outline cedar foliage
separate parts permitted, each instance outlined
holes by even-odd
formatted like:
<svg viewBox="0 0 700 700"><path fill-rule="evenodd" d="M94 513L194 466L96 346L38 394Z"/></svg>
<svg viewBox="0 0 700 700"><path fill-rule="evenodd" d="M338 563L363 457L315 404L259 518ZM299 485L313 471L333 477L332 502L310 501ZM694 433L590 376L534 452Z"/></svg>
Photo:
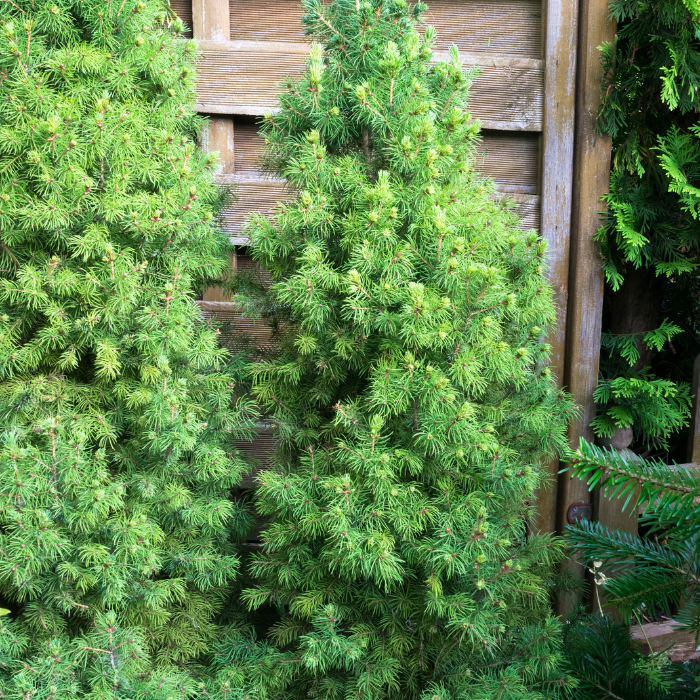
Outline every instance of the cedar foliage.
<svg viewBox="0 0 700 700"><path fill-rule="evenodd" d="M564 447L569 400L556 390L544 337L554 320L552 292L544 276L546 245L535 232L518 230L518 217L497 198L493 183L475 173L473 153L480 129L464 106L472 75L464 72L455 47L443 62L431 63L434 29L420 24L425 5L410 6L403 0L335 1L326 6L307 0L304 22L313 42L307 70L299 81L288 81L277 112L264 118L267 172L285 179L295 196L277 208L272 219L255 216L248 229L254 255L274 278L267 314L279 322L280 353L252 365L255 394L281 442L272 468L259 476L258 509L271 519L250 569L258 582L244 593L249 606L279 614L269 633L274 647L256 647L256 659L280 659L267 679L288 685L284 698L547 698L559 696L570 682L560 670L559 632L548 606L553 564L562 556L559 541L543 534L525 535L534 489L544 485L542 463ZM219 658L244 677L251 643L243 637Z"/></svg>
<svg viewBox="0 0 700 700"><path fill-rule="evenodd" d="M627 0L610 0L610 18L619 24L615 41L602 47L601 62L604 72L602 84L602 102L598 112L597 129L613 137L613 164L611 192L606 199L611 212L608 224L598 234L604 254L606 275L615 289L622 283L625 271L633 267L652 267L657 274L670 275L683 273L694 269L688 253L698 251L698 226L692 219L682 216L677 197L668 191L668 182L658 158L659 139L679 129L684 131L697 122L696 112L700 103L700 43L698 7L693 0L653 0L645 4Z"/></svg>
<svg viewBox="0 0 700 700"><path fill-rule="evenodd" d="M686 207L665 164L665 148L680 156L679 165L692 177L698 164L682 152L682 143L697 125L700 106L700 8L696 0L609 0L610 18L618 24L615 42L602 46L601 63L604 74L596 129L612 137L611 190L604 198L608 211L596 238L600 242L606 279L603 347L601 355L601 382L595 396L599 410L594 426L597 435L610 437L618 427L634 429L636 449L676 451L677 459L683 460L678 433L686 426L690 408L689 384L697 350L700 279L697 272L700 249L700 227Z"/></svg>
<svg viewBox="0 0 700 700"><path fill-rule="evenodd" d="M204 124L194 112L193 43L177 39L182 25L162 2L106 2L95 0L14 0L0 5L0 594L11 611L0 633L0 696L4 698L164 698L187 695L196 687L186 666L209 649L217 631L217 618L240 566L235 544L251 524L248 508L229 497L245 464L231 449L231 439L247 434L255 416L250 404L234 395L240 371L217 344L217 332L202 321L194 294L227 266L227 242L212 226L218 196L212 175L217 158L201 153L193 142Z"/></svg>

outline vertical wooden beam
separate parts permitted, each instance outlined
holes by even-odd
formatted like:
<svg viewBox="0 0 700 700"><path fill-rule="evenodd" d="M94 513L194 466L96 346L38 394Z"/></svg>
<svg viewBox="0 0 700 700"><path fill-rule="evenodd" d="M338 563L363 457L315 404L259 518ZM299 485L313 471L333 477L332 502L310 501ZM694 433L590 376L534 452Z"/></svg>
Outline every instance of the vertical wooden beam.
<svg viewBox="0 0 700 700"><path fill-rule="evenodd" d="M192 18L194 39L201 40L230 41L230 11L229 0L192 0ZM227 174L235 172L234 143L234 124L232 116L216 116L209 119L206 132L201 139L204 150L220 152L219 174ZM203 292L203 301L228 301L228 298L220 287L211 287ZM231 259L231 269L235 271L236 259L234 252Z"/></svg>
<svg viewBox="0 0 700 700"><path fill-rule="evenodd" d="M548 341L552 347L552 365L561 387L564 376L565 341L568 289L570 228L572 196L575 97L575 79L578 0L543 0L543 14L545 21L545 55L544 124L542 142L542 205L541 234L548 243L550 281L553 287L557 309L557 326L550 334ZM559 464L555 461L549 465L551 486L537 494L537 518L534 526L537 530L551 532L556 529L557 479Z"/></svg>
<svg viewBox="0 0 700 700"><path fill-rule="evenodd" d="M219 153L219 162L217 172L219 174L233 174L235 171L235 161L234 142L235 138L234 127L234 122L232 117L216 115L212 115L209 119L206 132L202 136L202 145L203 149L210 152L214 151Z"/></svg>
<svg viewBox="0 0 700 700"><path fill-rule="evenodd" d="M594 436L590 425L596 415L593 393L598 381L604 278L598 244L593 239L600 225L601 198L609 190L611 145L611 138L598 136L595 131L596 110L600 102L602 72L598 47L604 42L614 40L615 26L609 22L608 0L580 0L577 68L574 179L572 211L568 308L566 341L565 384L580 409L580 414L570 426L569 436L572 447L576 447L582 437L593 442ZM591 495L586 484L562 473L559 484L557 525L560 532L568 523L567 513L572 504L591 502ZM607 525L636 530L636 519L621 511L621 504L614 504L597 493L592 509ZM584 568L571 561L571 571L582 578L585 574ZM572 600L561 600L559 607L562 612L572 604Z"/></svg>
<svg viewBox="0 0 700 700"><path fill-rule="evenodd" d="M220 157L218 174L227 174L234 173L235 169L234 142L234 123L232 117L222 117L217 115L209 118L206 131L202 138L202 146L205 151L217 151ZM202 299L206 301L222 302L230 300L230 296L224 293L223 289L219 287L210 287L204 291ZM236 271L236 256L233 252L231 259L231 270Z"/></svg>
<svg viewBox="0 0 700 700"><path fill-rule="evenodd" d="M593 519L599 522L606 527L613 530L621 530L634 535L638 534L638 509L630 506L623 510L627 497L609 499L605 497L602 489L596 489L593 493ZM622 455L627 461L636 462L639 458L630 448L633 438L633 428L618 428L612 438L600 440L599 444L615 451ZM639 485L633 493L633 499L638 497L641 490Z"/></svg>
<svg viewBox="0 0 700 700"><path fill-rule="evenodd" d="M202 301L207 302L231 302L231 295L225 292L223 288L219 287L210 287L203 291ZM236 253L232 251L230 258L230 272L227 274L231 275L236 271L237 265Z"/></svg>
<svg viewBox="0 0 700 700"><path fill-rule="evenodd" d="M229 0L193 0L192 8L193 12L193 24L194 38L200 40L207 40L230 41L230 17ZM234 169L234 126L232 117L218 116L209 121L208 133L203 137L203 146L208 150L219 151L221 159L222 173L232 173Z"/></svg>
<svg viewBox="0 0 700 700"><path fill-rule="evenodd" d="M229 0L192 0L193 31L195 39L203 40L230 41L230 19Z"/></svg>
<svg viewBox="0 0 700 700"><path fill-rule="evenodd" d="M700 356L699 354L694 363L691 391L693 398L691 417L689 428L689 434L686 461L700 466L700 410L698 410L698 405L700 401Z"/></svg>
<svg viewBox="0 0 700 700"><path fill-rule="evenodd" d="M206 131L202 138L202 146L205 151L218 151L220 159L217 174L227 174L235 172L234 141L234 123L232 117L222 117L217 115L209 118ZM230 295L226 294L221 287L211 287L205 290L202 297L203 301L210 301L217 302L230 301ZM236 253L231 254L231 270L236 271Z"/></svg>

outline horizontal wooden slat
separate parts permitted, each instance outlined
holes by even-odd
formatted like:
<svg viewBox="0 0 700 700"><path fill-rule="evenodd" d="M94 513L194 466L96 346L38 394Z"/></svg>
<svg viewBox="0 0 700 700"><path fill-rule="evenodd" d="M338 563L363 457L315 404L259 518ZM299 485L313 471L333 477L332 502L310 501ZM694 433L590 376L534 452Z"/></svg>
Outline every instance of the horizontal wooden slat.
<svg viewBox="0 0 700 700"><path fill-rule="evenodd" d="M273 282L271 274L258 263L248 251L244 243L239 243L236 252L236 275L249 276L256 283L264 287L269 288Z"/></svg>
<svg viewBox="0 0 700 700"><path fill-rule="evenodd" d="M289 199L290 194L282 182L257 176L244 176L220 176L219 181L224 184L233 186L236 198L223 212L221 224L222 228L231 238L233 243L244 245L248 239L240 238L245 222L252 213L267 213L276 203Z"/></svg>
<svg viewBox="0 0 700 700"><path fill-rule="evenodd" d="M516 204L515 209L521 219L520 229L539 229L541 217L541 199L539 195L534 195L515 193L509 193L505 196Z"/></svg>
<svg viewBox="0 0 700 700"><path fill-rule="evenodd" d="M539 134L528 132L509 132L487 131L482 134L482 140L476 150L476 166L483 174L494 179L499 191L534 195L539 193Z"/></svg>
<svg viewBox="0 0 700 700"><path fill-rule="evenodd" d="M254 466L252 470L241 479L240 486L243 488L253 488L257 487L257 478L260 472L270 467L273 454L276 448L276 443L269 429L265 428L261 428L258 434L252 442L235 441L234 446L254 462Z"/></svg>
<svg viewBox="0 0 700 700"><path fill-rule="evenodd" d="M303 13L301 3L296 0L229 0L230 13L231 39L235 40L295 42L305 41L306 37L301 20Z"/></svg>
<svg viewBox="0 0 700 700"><path fill-rule="evenodd" d="M430 0L424 19L426 23L434 26L438 32L434 49L447 49L454 44L463 52L482 54L507 54L513 56L540 59L542 51L542 0Z"/></svg>
<svg viewBox="0 0 700 700"><path fill-rule="evenodd" d="M243 317L237 304L230 302L199 301L198 304L204 318L215 322L221 330L220 342L223 346L235 351L257 347L269 350L271 346L272 330L260 322L254 323ZM233 445L253 462L253 469L243 477L240 484L241 488L253 488L257 486L256 478L260 471L269 467L276 445L269 426L258 427L257 434L252 441L236 440ZM249 269L254 273L256 266L250 255L238 255L237 269Z"/></svg>
<svg viewBox="0 0 700 700"><path fill-rule="evenodd" d="M243 352L248 351L253 353L257 350L268 351L272 346L272 330L260 321L252 321L242 315L236 304L230 302L208 301L199 301L198 303L204 317L216 321L221 332L220 340L221 344L234 352Z"/></svg>
<svg viewBox="0 0 700 700"><path fill-rule="evenodd" d="M233 185L237 195L237 200L224 212L222 226L231 238L233 243L240 245L246 245L247 239L242 235L245 221L249 218L251 213L267 213L274 207L277 202L289 199L291 195L282 182L258 177L251 177L234 175L220 177L228 185ZM503 194L518 203L518 212L523 220L522 228L539 228L539 196L535 195L514 192Z"/></svg>
<svg viewBox="0 0 700 700"><path fill-rule="evenodd" d="M469 53L490 54L507 54L512 56L537 59L541 57L541 0L432 0L423 20L438 29L434 49L447 49L454 44L462 51ZM253 41L299 42L307 40L301 20L303 11L299 0L231 0L229 5L231 21L231 39Z"/></svg>
<svg viewBox="0 0 700 700"><path fill-rule="evenodd" d="M234 118L234 151L235 173L243 173L256 174L260 172L261 166L260 160L263 152L264 143L259 131L255 118L247 117Z"/></svg>
<svg viewBox="0 0 700 700"><path fill-rule="evenodd" d="M482 139L476 149L477 168L485 175L494 179L500 192L516 192L524 194L538 194L539 148L538 135L528 132L508 132L488 131L482 134ZM260 161L264 144L254 120L247 118L234 119L234 157L236 174L251 176L259 173L261 166Z"/></svg>
<svg viewBox="0 0 700 700"><path fill-rule="evenodd" d="M216 42L202 41L200 45L200 59L198 69L198 111L210 113L258 115L276 109L276 95L284 77L298 75L304 67L304 61L309 49L307 44L247 41ZM474 117L480 119L484 128L511 131L542 131L544 66L541 60L505 56L465 54L463 58L465 67L479 66L481 73L474 80L470 105ZM436 52L436 61L447 57Z"/></svg>
<svg viewBox="0 0 700 700"><path fill-rule="evenodd" d="M192 6L192 0L171 0L170 5L171 9L182 19L186 26L187 30L183 35L188 38L192 38L192 23L193 19Z"/></svg>

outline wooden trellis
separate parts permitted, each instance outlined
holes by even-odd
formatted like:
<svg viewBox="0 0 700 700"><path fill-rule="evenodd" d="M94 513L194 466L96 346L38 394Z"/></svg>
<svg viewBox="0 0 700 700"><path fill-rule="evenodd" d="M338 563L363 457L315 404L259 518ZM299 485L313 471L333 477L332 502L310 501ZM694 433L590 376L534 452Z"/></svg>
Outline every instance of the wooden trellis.
<svg viewBox="0 0 700 700"><path fill-rule="evenodd" d="M574 445L582 435L591 439L588 427L594 410L591 394L597 380L602 296L602 275L593 235L599 226L600 196L608 189L610 141L596 136L592 127L599 96L599 68L597 46L613 37L605 0L436 0L434 0L426 17L438 30L436 58L456 43L466 66L479 66L481 73L474 81L471 96L471 113L483 123L480 169L495 180L499 191L517 201L524 226L537 228L549 244L549 272L558 307L558 327L550 336L553 369L584 410L569 434ZM265 211L287 195L279 182L261 177L256 165L262 144L257 132L257 118L275 107L275 95L282 78L302 71L309 48L302 30L298 0L171 0L171 6L193 30L201 51L198 75L198 110L211 116L207 147L220 152L223 165L219 181L236 187L237 200L225 214L225 228L240 248L233 265L250 265L241 228L247 214ZM548 531L562 529L571 503L590 499L584 486L557 476L559 463L553 463L553 487L538 495L539 528ZM204 311L235 323L237 310L211 289L202 303ZM246 449L261 457L271 444L267 435ZM614 522L616 509L597 502L599 517ZM264 342L264 327L246 328Z"/></svg>

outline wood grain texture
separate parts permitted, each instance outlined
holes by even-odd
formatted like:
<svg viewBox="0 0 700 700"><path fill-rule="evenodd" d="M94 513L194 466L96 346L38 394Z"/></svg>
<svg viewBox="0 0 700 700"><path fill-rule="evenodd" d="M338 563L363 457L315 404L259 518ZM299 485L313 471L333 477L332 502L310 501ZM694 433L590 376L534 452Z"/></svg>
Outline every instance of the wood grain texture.
<svg viewBox="0 0 700 700"><path fill-rule="evenodd" d="M220 183L234 187L236 199L223 211L221 225L224 231L230 236L233 243L239 245L247 245L247 239L244 234L245 223L252 213L268 214L277 203L290 199L292 194L281 181L255 176L235 175L220 177ZM523 193L509 192L503 194L505 200L511 202L522 220L521 227L528 229L538 229L540 225L540 196Z"/></svg>
<svg viewBox="0 0 700 700"><path fill-rule="evenodd" d="M487 176L493 177L506 199L514 201L524 228L540 228L540 199L538 195L538 135L526 133L485 132L476 150L478 169ZM245 244L246 238L242 235L246 219L252 213L266 213L278 202L287 200L291 195L280 181L264 177L260 174L263 143L254 119L241 117L234 119L234 152L235 170L234 175L220 178L221 183L233 186L237 197L224 214L223 221L224 229L237 244Z"/></svg>
<svg viewBox="0 0 700 700"><path fill-rule="evenodd" d="M500 191L534 195L539 193L539 142L538 135L530 132L509 132L487 131L482 133L482 138L475 151L477 167L479 171L495 180ZM259 174L261 166L260 161L264 145L254 119L236 118L235 123L235 173Z"/></svg>
<svg viewBox="0 0 700 700"><path fill-rule="evenodd" d="M437 29L437 38L434 49L447 49L454 44L463 52L485 54L506 54L517 57L541 58L541 3L537 0L432 0L423 20ZM301 21L303 10L298 0L230 0L231 39L238 40L290 42L301 42L307 39Z"/></svg>
<svg viewBox="0 0 700 700"><path fill-rule="evenodd" d="M602 324L604 276L599 246L593 239L601 224L600 213L605 209L601 198L609 190L611 147L611 137L602 137L595 133L595 115L600 102L601 73L599 45L615 40L615 25L609 22L604 3L599 0L580 0L580 7L574 175L572 214L565 382L575 402L582 408L570 426L569 437L572 446L577 446L582 438L592 442L595 436L590 426L596 412L593 391L597 385ZM621 510L625 500L605 498L599 489L593 493L594 517L605 526L637 534L637 520ZM586 485L570 483L571 491L560 496L572 502L581 499Z"/></svg>
<svg viewBox="0 0 700 700"><path fill-rule="evenodd" d="M231 176L221 176L219 180L221 184L232 186L236 199L223 211L221 224L223 229L237 245L246 245L247 239L242 236L246 220L254 213L268 214L277 203L289 199L291 195L285 186L283 182L254 175L235 175Z"/></svg>
<svg viewBox="0 0 700 700"><path fill-rule="evenodd" d="M202 137L202 147L207 151L218 152L220 157L218 172L220 176L235 172L234 127L233 117L214 116L208 121L206 130ZM202 299L210 301L225 301L229 298L220 287L213 287L205 290ZM235 270L235 254L232 258L231 268Z"/></svg>
<svg viewBox="0 0 700 700"><path fill-rule="evenodd" d="M226 292L224 288L220 287L210 287L205 289L202 295L202 301L211 302L229 302L231 297L230 293ZM235 252L230 253L230 267L226 277L230 279L229 275L235 273L237 265L237 256Z"/></svg>
<svg viewBox="0 0 700 700"><path fill-rule="evenodd" d="M309 47L305 44L252 41L235 41L225 42L201 41L198 68L198 111L223 114L263 114L276 109L276 96L285 77L297 75L303 70ZM541 60L493 55L463 54L465 68L479 66L480 74L475 77L471 92L470 108L473 116L481 121L484 128L513 131L541 131L543 120L544 66ZM436 51L436 61L446 57Z"/></svg>
<svg viewBox="0 0 700 700"><path fill-rule="evenodd" d="M273 284L273 280L271 274L260 265L253 257L249 248L240 246L236 248L237 274L246 275L251 276L256 284L262 285L263 287L268 288Z"/></svg>
<svg viewBox="0 0 700 700"><path fill-rule="evenodd" d="M182 19L186 26L187 30L182 35L187 38L192 38L193 34L192 29L192 0L170 0L170 7L176 15Z"/></svg>
<svg viewBox="0 0 700 700"><path fill-rule="evenodd" d="M424 20L437 29L437 39L434 45L435 49L447 49L453 44L458 46L460 51L482 54L496 53L537 59L541 58L542 17L540 0L431 0Z"/></svg>
<svg viewBox="0 0 700 700"><path fill-rule="evenodd" d="M236 245L246 245L248 240L244 233L245 223L253 213L268 214L277 203L289 199L292 195L282 182L265 178L229 176L221 179L221 183L233 186L237 198L223 211L221 223L222 228ZM504 193L505 200L512 203L522 221L521 228L530 229L540 229L540 197L536 195L513 193Z"/></svg>
<svg viewBox="0 0 700 700"><path fill-rule="evenodd" d="M258 128L257 119L249 117L235 117L234 121L235 135L235 150L236 172L252 175L259 174L262 166L261 162L264 146L264 142Z"/></svg>
<svg viewBox="0 0 700 700"><path fill-rule="evenodd" d="M552 363L556 370L560 385L564 376L564 351L568 287L569 247L572 194L575 99L575 77L577 30L577 3L570 0L548 0L545 84L545 101L547 106L543 131L543 169L542 192L543 198L542 235L548 242L550 278L556 296L558 319L557 327L550 339L553 349Z"/></svg>
<svg viewBox="0 0 700 700"><path fill-rule="evenodd" d="M192 22L194 37L199 40L210 40L222 42L227 42L230 38L230 21L228 0L192 0Z"/></svg>
<svg viewBox="0 0 700 700"><path fill-rule="evenodd" d="M270 429L266 426L260 428L257 436L251 441L235 441L233 446L252 462L253 468L242 477L240 484L240 488L257 488L257 477L261 471L270 468L273 455L277 445Z"/></svg>
<svg viewBox="0 0 700 700"><path fill-rule="evenodd" d="M545 110L543 130L541 234L548 243L549 276L554 292L557 311L557 325L549 334L548 341L552 347L551 363L560 387L563 383L568 285L571 200L573 173L573 152L575 105L575 75L577 36L578 2L574 0L543 0L546 8L545 47ZM538 494L536 529L549 532L555 531L558 497L557 491L559 464L557 459L548 466L551 484Z"/></svg>
<svg viewBox="0 0 700 700"><path fill-rule="evenodd" d="M237 304L226 301L213 301L203 300L198 302L203 318L215 321L219 328L221 335L221 344L234 352L247 351L254 354L258 351L269 351L272 347L272 330L260 321L253 321L243 316Z"/></svg>
<svg viewBox="0 0 700 700"><path fill-rule="evenodd" d="M482 134L482 140L476 150L477 169L485 175L494 179L500 191L534 195L539 194L539 175L540 159L538 134L527 132L510 132L486 131Z"/></svg>
<svg viewBox="0 0 700 700"><path fill-rule="evenodd" d="M233 117L214 115L208 121L207 128L202 136L202 148L208 152L219 152L219 163L218 170L219 174L229 174L235 172L235 153L234 130L234 121Z"/></svg>
<svg viewBox="0 0 700 700"><path fill-rule="evenodd" d="M593 518L604 526L612 530L619 530L634 535L638 534L639 509L628 504L625 509L626 496L621 498L616 497L612 498L607 498L599 488L592 492ZM635 462L639 457L627 447L615 450L629 462ZM638 499L641 492L641 487L639 484L630 496L633 503Z"/></svg>
<svg viewBox="0 0 700 700"><path fill-rule="evenodd" d="M230 302L201 300L198 304L204 318L215 323L221 333L221 344L234 352L245 351L270 350L272 332L270 328L259 322L252 322L241 314L238 305ZM239 488L257 488L257 476L261 470L269 467L276 445L270 426L260 425L254 440L236 440L233 446L252 462L252 469L241 478ZM237 269L253 268L251 256L238 254Z"/></svg>
<svg viewBox="0 0 700 700"><path fill-rule="evenodd" d="M516 193L505 193L504 198L514 204L514 208L521 220L519 228L526 229L534 229L539 230L541 225L541 197L537 195L533 195Z"/></svg>

